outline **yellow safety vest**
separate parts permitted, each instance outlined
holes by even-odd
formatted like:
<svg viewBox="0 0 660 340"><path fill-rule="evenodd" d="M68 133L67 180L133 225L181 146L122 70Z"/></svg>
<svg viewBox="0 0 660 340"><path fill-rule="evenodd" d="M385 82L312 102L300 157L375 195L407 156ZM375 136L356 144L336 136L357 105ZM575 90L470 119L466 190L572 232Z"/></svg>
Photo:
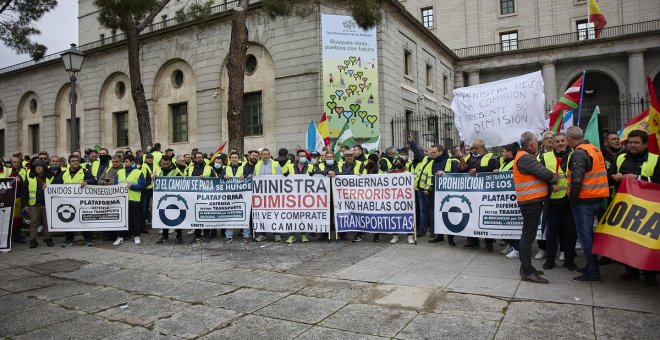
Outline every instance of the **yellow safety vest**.
<svg viewBox="0 0 660 340"><path fill-rule="evenodd" d="M28 180L28 186L29 194L28 205L32 206L36 204L36 196L38 183L36 177L28 177L27 182ZM49 178L47 176L45 180L46 184L51 184L54 178Z"/></svg>
<svg viewBox="0 0 660 340"><path fill-rule="evenodd" d="M65 171L62 175L63 184L79 184L83 183L84 179L84 171L81 167L72 178L69 170Z"/></svg>
<svg viewBox="0 0 660 340"><path fill-rule="evenodd" d="M386 157L382 157L381 160L384 159L386 162L387 167L387 171L381 171L380 168L380 164L379 167L379 174L388 173L391 171L392 167L392 162L387 159Z"/></svg>
<svg viewBox="0 0 660 340"><path fill-rule="evenodd" d="M423 174L423 171L425 167L429 160L429 156L424 156L424 157L421 162L418 163L415 168L414 171L415 190L419 189L418 188L419 183L421 182L421 178ZM426 183L426 180L424 180L424 183Z"/></svg>
<svg viewBox="0 0 660 340"><path fill-rule="evenodd" d="M11 169L4 166L3 165L0 169L0 178L6 178L10 177L11 171Z"/></svg>
<svg viewBox="0 0 660 340"><path fill-rule="evenodd" d="M229 165L225 167L225 174L230 177L239 177L243 176L244 171L244 167L245 166L241 165L237 168L235 175L231 166L232 165Z"/></svg>
<svg viewBox="0 0 660 340"><path fill-rule="evenodd" d="M509 162L505 164L504 163L504 158L501 158L500 161L500 166L499 170L502 171L508 171L512 170L514 161L512 160Z"/></svg>
<svg viewBox="0 0 660 340"><path fill-rule="evenodd" d="M360 167L362 166L362 162L357 160L355 160L355 165L353 169L354 174L357 175L363 174L366 173L366 169L361 172L360 171ZM344 164L342 164L338 166L339 172L343 172L342 171Z"/></svg>
<svg viewBox="0 0 660 340"><path fill-rule="evenodd" d="M126 170L127 169L123 168L117 171L117 180L119 185L127 183L134 184L138 184L139 178L142 173L139 169L135 168L126 176ZM130 201L134 201L141 202L141 191L129 190L128 196Z"/></svg>
<svg viewBox="0 0 660 340"><path fill-rule="evenodd" d="M545 165L549 170L558 175L557 185L560 189L556 192L552 192L549 199L561 199L567 195L568 185L568 181L565 173L559 165L558 167L556 155L554 155L554 151L543 153L543 158ZM570 153L565 156L569 158Z"/></svg>
<svg viewBox="0 0 660 340"><path fill-rule="evenodd" d="M425 186L421 189L427 189L431 188L433 179L435 174L432 172L434 160L431 160L424 170L423 175L426 181L421 183ZM448 158L445 165L444 172L448 172L447 173L451 172L452 163L457 162L459 161L457 160L452 158Z"/></svg>
<svg viewBox="0 0 660 340"><path fill-rule="evenodd" d="M658 161L658 155L649 152L647 160L642 164L641 172L640 175L646 177L651 177L656 166ZM626 153L623 153L618 156L616 160L617 172L620 172L620 168L622 164L626 158Z"/></svg>
<svg viewBox="0 0 660 340"><path fill-rule="evenodd" d="M145 180L147 179L147 175L150 175L150 177L152 181L153 182L153 176L154 170L153 170L145 163L140 169L143 174L145 178ZM152 189L153 187L153 183L152 183L151 183L145 188L148 189ZM158 170L155 165L155 162L153 166L155 168L154 169Z"/></svg>

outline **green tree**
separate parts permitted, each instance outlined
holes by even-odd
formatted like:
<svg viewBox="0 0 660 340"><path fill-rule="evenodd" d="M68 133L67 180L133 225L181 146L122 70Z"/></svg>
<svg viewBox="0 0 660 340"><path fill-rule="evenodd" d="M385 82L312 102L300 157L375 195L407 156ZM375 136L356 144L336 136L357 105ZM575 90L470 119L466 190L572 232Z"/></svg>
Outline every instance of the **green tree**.
<svg viewBox="0 0 660 340"><path fill-rule="evenodd" d="M250 0L240 0L235 10L232 20L232 26L229 57L227 65L229 81L228 88L228 135L229 146L236 149L242 154L244 147L243 114L244 76L248 34L246 23L246 13ZM366 29L377 25L382 21L381 8L383 0L344 0L349 6L353 17L359 26ZM272 18L292 15L305 16L313 11L312 7L316 5L316 1L304 0L262 0L263 9Z"/></svg>
<svg viewBox="0 0 660 340"><path fill-rule="evenodd" d="M94 0L94 4L100 10L98 19L102 26L112 29L121 29L126 35L127 48L128 54L129 76L131 84L131 92L137 116L141 147L143 150L153 144L149 111L142 82L140 59L140 39L139 34L151 24L158 13L168 4L171 0Z"/></svg>
<svg viewBox="0 0 660 340"><path fill-rule="evenodd" d="M57 6L57 0L0 0L0 40L5 45L20 54L29 54L32 59L37 61L43 58L47 50L46 46L33 41L31 37L41 33L34 25L43 15Z"/></svg>

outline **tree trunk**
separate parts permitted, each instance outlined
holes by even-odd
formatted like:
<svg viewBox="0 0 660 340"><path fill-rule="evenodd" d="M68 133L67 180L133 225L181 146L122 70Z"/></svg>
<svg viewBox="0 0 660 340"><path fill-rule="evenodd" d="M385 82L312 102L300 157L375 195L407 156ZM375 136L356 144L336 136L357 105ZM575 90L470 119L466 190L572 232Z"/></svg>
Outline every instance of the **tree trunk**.
<svg viewBox="0 0 660 340"><path fill-rule="evenodd" d="M146 150L147 146L153 145L149 112L143 85L141 80L140 55L140 49L137 29L130 15L124 15L120 17L122 28L126 34L127 41L129 72L129 76L131 84L131 92L137 116L140 139L140 145L142 150Z"/></svg>
<svg viewBox="0 0 660 340"><path fill-rule="evenodd" d="M228 120L229 148L236 148L239 154L243 154L244 145L243 116L244 112L243 103L245 62L247 43L246 11L249 4L249 0L241 0L236 8L232 20L232 26L229 57L228 62L228 75L229 79L228 90L228 107L227 116Z"/></svg>

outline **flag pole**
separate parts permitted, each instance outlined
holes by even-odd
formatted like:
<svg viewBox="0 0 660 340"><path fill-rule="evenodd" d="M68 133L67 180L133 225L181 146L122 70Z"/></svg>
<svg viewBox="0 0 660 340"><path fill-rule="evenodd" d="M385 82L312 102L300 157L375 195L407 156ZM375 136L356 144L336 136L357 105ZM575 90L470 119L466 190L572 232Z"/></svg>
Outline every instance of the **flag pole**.
<svg viewBox="0 0 660 340"><path fill-rule="evenodd" d="M578 118L577 125L579 128L580 124L581 114L582 106L582 102L583 98L584 90L586 79L586 70L583 70L582 78L582 82L580 92L580 101L579 105Z"/></svg>

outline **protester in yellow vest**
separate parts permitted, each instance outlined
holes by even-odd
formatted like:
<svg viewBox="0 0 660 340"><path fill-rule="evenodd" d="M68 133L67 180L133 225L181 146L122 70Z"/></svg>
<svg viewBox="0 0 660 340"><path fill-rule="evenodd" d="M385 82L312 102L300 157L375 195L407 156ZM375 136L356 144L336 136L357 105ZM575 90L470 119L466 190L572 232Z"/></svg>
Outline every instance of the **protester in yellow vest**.
<svg viewBox="0 0 660 340"><path fill-rule="evenodd" d="M48 231L48 227L47 214L45 208L45 189L47 185L52 183L53 178L48 175L46 163L42 160L35 160L32 170L22 185L22 195L21 197L24 213L29 216L30 224L30 248L34 248L38 246L36 238L38 233L38 226L43 223L44 229L44 240L48 247L54 247L51 235Z"/></svg>
<svg viewBox="0 0 660 340"><path fill-rule="evenodd" d="M432 145L429 149L429 157L421 173L420 185L420 189L424 195L424 202L420 201L420 219L423 219L420 225L420 230L429 229L430 236L433 237L427 242L434 243L444 242L444 235L434 233L435 220L434 203L434 191L435 175L443 176L446 173L455 173L459 171L459 162L449 157L443 146L439 145ZM455 244L453 235L448 235L448 245L454 248Z"/></svg>
<svg viewBox="0 0 660 340"><path fill-rule="evenodd" d="M644 181L656 183L660 183L660 162L658 162L659 156L648 151L648 134L642 130L633 130L628 135L628 139L626 144L627 148L626 152L619 155L616 160L616 166L610 167L616 169L611 177L617 184L617 188L622 179L627 176ZM641 276L639 269L626 265L626 272L619 277L623 281L636 280ZM653 287L658 285L656 277L657 272L651 271L641 271L644 275L646 285Z"/></svg>
<svg viewBox="0 0 660 340"><path fill-rule="evenodd" d="M522 281L546 284L550 281L540 276L544 273L534 268L531 261L532 255L532 246L535 239L543 210L545 200L548 194L548 186L551 181L556 180L556 176L539 162L534 156L538 151L538 142L534 133L527 131L521 135L521 150L517 152L513 167L513 175L518 204L520 208L523 220L523 226L520 241L520 260L521 264L519 272Z"/></svg>
<svg viewBox="0 0 660 340"><path fill-rule="evenodd" d="M500 160L500 172L505 171L512 171L515 157L519 149L518 142L509 144L502 147ZM520 243L520 239L505 239L504 241L508 246L501 252L506 258L510 259L519 258Z"/></svg>
<svg viewBox="0 0 660 340"><path fill-rule="evenodd" d="M193 161L192 167L188 167L188 176L191 177L203 177L201 178L217 177L211 166L207 164L202 152L197 151L192 153ZM209 243L212 236L210 229L194 229L194 237L190 241L190 243L194 243L202 241L202 235L204 236L203 240L205 243Z"/></svg>
<svg viewBox="0 0 660 340"><path fill-rule="evenodd" d="M79 184L83 187L90 185L96 185L97 183L96 179L90 172L86 171L80 166L81 160L78 156L71 154L68 159L69 169L54 179L53 184ZM75 234L74 232L65 232L65 242L61 247L68 247L73 245ZM87 246L92 246L92 231L83 231L82 234Z"/></svg>
<svg viewBox="0 0 660 340"><path fill-rule="evenodd" d="M224 169L222 176L223 179L228 180L232 178L244 179L244 165L242 165L240 155L238 152L235 151L230 153L229 158L229 163ZM226 237L224 242L229 243L233 241L234 229L225 229L225 235ZM242 231L244 243L250 243L250 227L247 228L243 228Z"/></svg>
<svg viewBox="0 0 660 340"><path fill-rule="evenodd" d="M137 167L135 163L135 157L131 154L125 154L123 157L124 168L118 170L115 184L123 186L128 189L128 200L129 230L122 236L117 237L113 245L118 246L124 242L124 237L129 238L132 234L135 244L141 244L140 236L141 234L140 225L140 210L141 194L146 185L143 173Z"/></svg>
<svg viewBox="0 0 660 340"><path fill-rule="evenodd" d="M145 184L146 186L142 193L141 197L140 218L140 225L141 233L148 233L147 229L147 225L150 224L151 210L151 201L153 197L153 187L152 180L154 175L159 169L154 156L151 152L144 155L144 163L140 169L145 179ZM158 160L159 163L162 153Z"/></svg>
<svg viewBox="0 0 660 340"><path fill-rule="evenodd" d="M172 159L167 155L163 155L160 162L159 166L153 180L155 181L157 177L167 177L184 176L180 170L176 165L172 163ZM162 237L155 244L164 244L169 242L169 229L165 227L162 231ZM183 244L182 230L180 229L175 229L176 235L176 244Z"/></svg>
<svg viewBox="0 0 660 340"><path fill-rule="evenodd" d="M591 252L593 237L593 222L601 201L609 196L609 186L604 157L601 151L584 139L584 132L578 126L571 126L566 131L568 144L573 150L569 160L567 175L568 183L568 194L579 240L587 262L584 274L573 278L573 281L581 282L600 281L600 273L597 256Z"/></svg>
<svg viewBox="0 0 660 340"><path fill-rule="evenodd" d="M475 175L476 173L495 172L499 171L500 166L496 156L492 152L488 152L485 142L483 140L477 139L472 143L471 152L467 161L467 167L466 169L470 175ZM475 237L468 237L467 242L464 246L464 248L480 248L479 238ZM485 238L486 251L490 252L494 251L493 247L494 241L493 239Z"/></svg>
<svg viewBox="0 0 660 340"><path fill-rule="evenodd" d="M553 144L552 151L543 153L540 157L540 162L549 170L557 175L557 180L552 182L552 190L547 208L548 220L545 231L546 239L546 260L542 268L548 270L554 268L556 264L555 262L558 246L563 253L564 257L559 259L564 261L564 267L572 271L578 270L574 260L576 256L575 248L577 237L575 226L574 219L569 206L569 202L567 194L568 182L566 176L568 161L571 151L567 144L567 139L565 133L556 133L553 138ZM557 245L560 240L561 244Z"/></svg>

